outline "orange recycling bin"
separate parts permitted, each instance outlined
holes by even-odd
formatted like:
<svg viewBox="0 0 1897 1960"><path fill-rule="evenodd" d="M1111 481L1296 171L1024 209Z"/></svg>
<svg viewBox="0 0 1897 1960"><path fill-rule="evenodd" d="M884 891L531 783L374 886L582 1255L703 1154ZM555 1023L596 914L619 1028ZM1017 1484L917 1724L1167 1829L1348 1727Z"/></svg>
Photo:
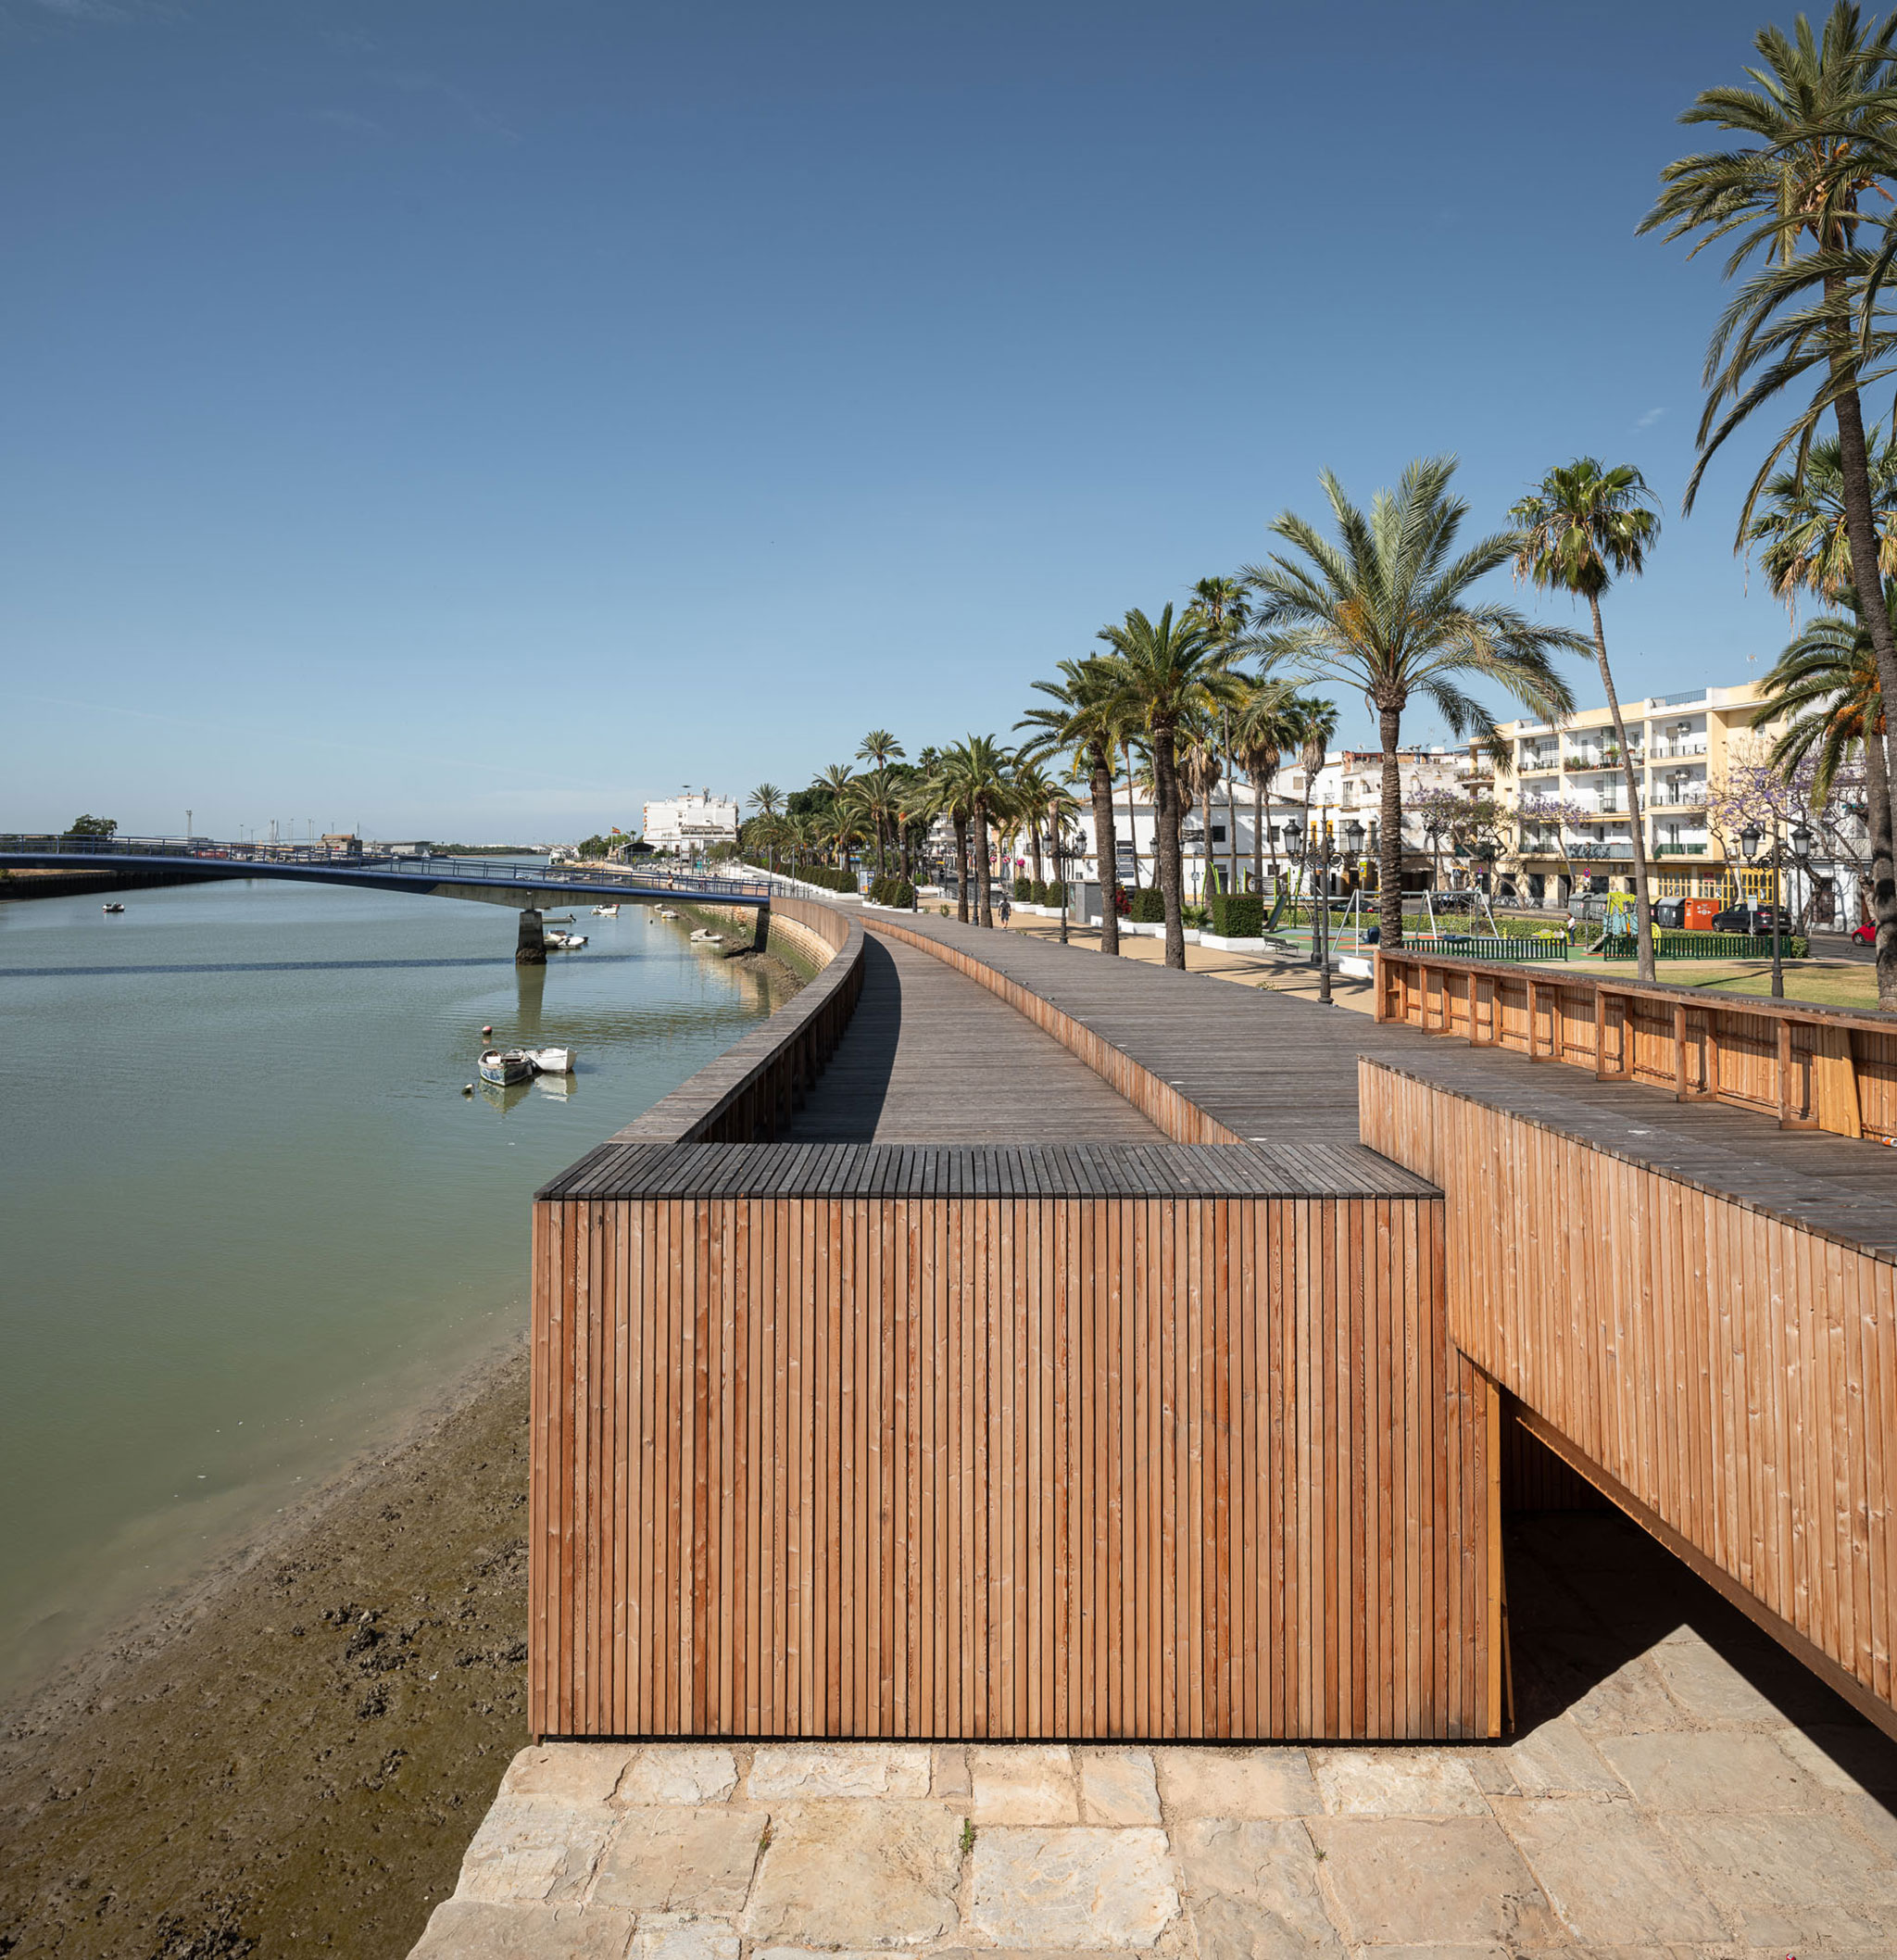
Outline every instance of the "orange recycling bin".
<svg viewBox="0 0 1897 1960"><path fill-rule="evenodd" d="M1684 927L1690 931L1705 931L1711 929L1713 921L1719 909L1719 901L1712 898L1689 898L1684 901Z"/></svg>

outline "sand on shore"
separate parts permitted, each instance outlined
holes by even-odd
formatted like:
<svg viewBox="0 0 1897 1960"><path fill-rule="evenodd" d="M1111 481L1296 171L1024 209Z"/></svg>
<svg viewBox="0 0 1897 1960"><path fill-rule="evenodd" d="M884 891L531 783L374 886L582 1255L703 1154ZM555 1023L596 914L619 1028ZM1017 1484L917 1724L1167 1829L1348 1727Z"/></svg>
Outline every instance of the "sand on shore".
<svg viewBox="0 0 1897 1960"><path fill-rule="evenodd" d="M317 1952L371 1960L406 1954L435 1903L452 1891L462 1853L512 1753L528 1740L524 1723L528 1365L524 1345L484 1368L398 1445L366 1463L156 1621L106 1642L6 1715L0 1744L0 1956L94 1960L243 1960L244 1955Z"/></svg>

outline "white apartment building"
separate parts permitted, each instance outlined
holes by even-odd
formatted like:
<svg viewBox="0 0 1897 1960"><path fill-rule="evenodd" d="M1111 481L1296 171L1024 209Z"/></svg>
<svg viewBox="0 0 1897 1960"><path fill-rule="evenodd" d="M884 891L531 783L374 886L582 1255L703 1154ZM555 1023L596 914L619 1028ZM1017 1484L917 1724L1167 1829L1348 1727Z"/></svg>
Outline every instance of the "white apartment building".
<svg viewBox="0 0 1897 1960"><path fill-rule="evenodd" d="M740 822L740 806L735 800L715 796L707 788L646 803L643 807L643 838L652 849L694 853L722 842L736 842Z"/></svg>
<svg viewBox="0 0 1897 1960"><path fill-rule="evenodd" d="M1334 880L1340 887L1361 878L1374 862L1380 831L1382 755L1380 751L1333 750L1307 785L1302 766L1290 763L1275 777L1262 840L1266 885L1286 861L1285 825L1327 823L1335 841ZM1208 857L1225 873L1235 871L1237 889L1250 889L1254 873L1254 792L1248 778L1222 781L1212 792L1209 840L1202 802L1196 799L1181 823L1187 895L1195 900L1205 891ZM1116 784L1113 800L1118 883L1127 886L1155 883L1157 820L1151 800L1136 789L1130 801L1124 778ZM1399 752L1399 770L1404 802L1435 790L1470 796L1489 793L1490 780L1464 750L1438 748ZM1418 883L1426 875L1431 859L1422 814L1404 810L1405 883ZM1083 785L1075 787L1083 804L1076 819L1082 859L1075 874L1094 881L1101 876L1091 804ZM1033 870L1025 836L1016 837L1003 862L999 854L1004 839L996 838L998 876ZM1345 863L1346 833L1352 821L1362 824L1365 836L1358 862ZM952 839L944 832L939 854L952 852Z"/></svg>

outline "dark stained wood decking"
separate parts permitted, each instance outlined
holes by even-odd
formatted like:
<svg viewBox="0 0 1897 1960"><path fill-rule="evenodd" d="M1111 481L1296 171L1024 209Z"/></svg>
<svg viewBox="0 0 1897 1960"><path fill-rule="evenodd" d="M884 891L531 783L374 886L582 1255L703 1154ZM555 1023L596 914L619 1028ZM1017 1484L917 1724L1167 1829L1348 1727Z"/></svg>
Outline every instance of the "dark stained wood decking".
<svg viewBox="0 0 1897 1960"><path fill-rule="evenodd" d="M846 1034L786 1132L792 1142L909 1144L998 1142L1013 1145L1107 1142L1165 1143L1162 1133L1087 1066L992 993L930 953L873 935L867 949L862 992Z"/></svg>
<svg viewBox="0 0 1897 1960"><path fill-rule="evenodd" d="M1723 1104L1677 1101L1669 1091L1633 1082L1596 1080L1578 1070L1370 1020L1350 1011L1057 944L911 914L898 925L971 954L1070 1015L1176 1087L1183 1097L1245 1139L1280 1146L1322 1143L1351 1150L1359 1142L1358 1056L1365 1056L1882 1259L1897 1263L1897 1150L1812 1131L1779 1130L1771 1118ZM873 936L886 929L880 914L864 919Z"/></svg>

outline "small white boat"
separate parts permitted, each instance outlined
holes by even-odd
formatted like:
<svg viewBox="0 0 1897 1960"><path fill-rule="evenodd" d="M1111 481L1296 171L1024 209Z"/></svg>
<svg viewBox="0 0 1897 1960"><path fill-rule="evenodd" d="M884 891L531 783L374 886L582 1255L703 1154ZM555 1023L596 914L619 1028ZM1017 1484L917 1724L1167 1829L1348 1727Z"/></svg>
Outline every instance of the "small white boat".
<svg viewBox="0 0 1897 1960"><path fill-rule="evenodd" d="M619 914L620 908L618 903L596 905L592 910L592 914L597 917L616 918Z"/></svg>
<svg viewBox="0 0 1897 1960"><path fill-rule="evenodd" d="M690 936L691 941L710 944L722 944L724 936L721 933L703 928L693 930Z"/></svg>
<svg viewBox="0 0 1897 1960"><path fill-rule="evenodd" d="M658 916L664 919L672 920L677 919L679 915L676 911L668 908L660 907L656 909Z"/></svg>
<svg viewBox="0 0 1897 1960"><path fill-rule="evenodd" d="M546 949L557 950L576 950L588 943L586 936L559 931L543 931L543 942Z"/></svg>
<svg viewBox="0 0 1897 1960"><path fill-rule="evenodd" d="M521 1050L538 1074L568 1075L573 1072L577 1052L573 1048L554 1046Z"/></svg>
<svg viewBox="0 0 1897 1960"><path fill-rule="evenodd" d="M125 912L127 907L121 902L107 902L103 905L102 910L106 914L121 914Z"/></svg>
<svg viewBox="0 0 1897 1960"><path fill-rule="evenodd" d="M502 1087L529 1082L534 1072L534 1066L528 1052L521 1049L486 1049L479 1057L478 1071L483 1080Z"/></svg>

